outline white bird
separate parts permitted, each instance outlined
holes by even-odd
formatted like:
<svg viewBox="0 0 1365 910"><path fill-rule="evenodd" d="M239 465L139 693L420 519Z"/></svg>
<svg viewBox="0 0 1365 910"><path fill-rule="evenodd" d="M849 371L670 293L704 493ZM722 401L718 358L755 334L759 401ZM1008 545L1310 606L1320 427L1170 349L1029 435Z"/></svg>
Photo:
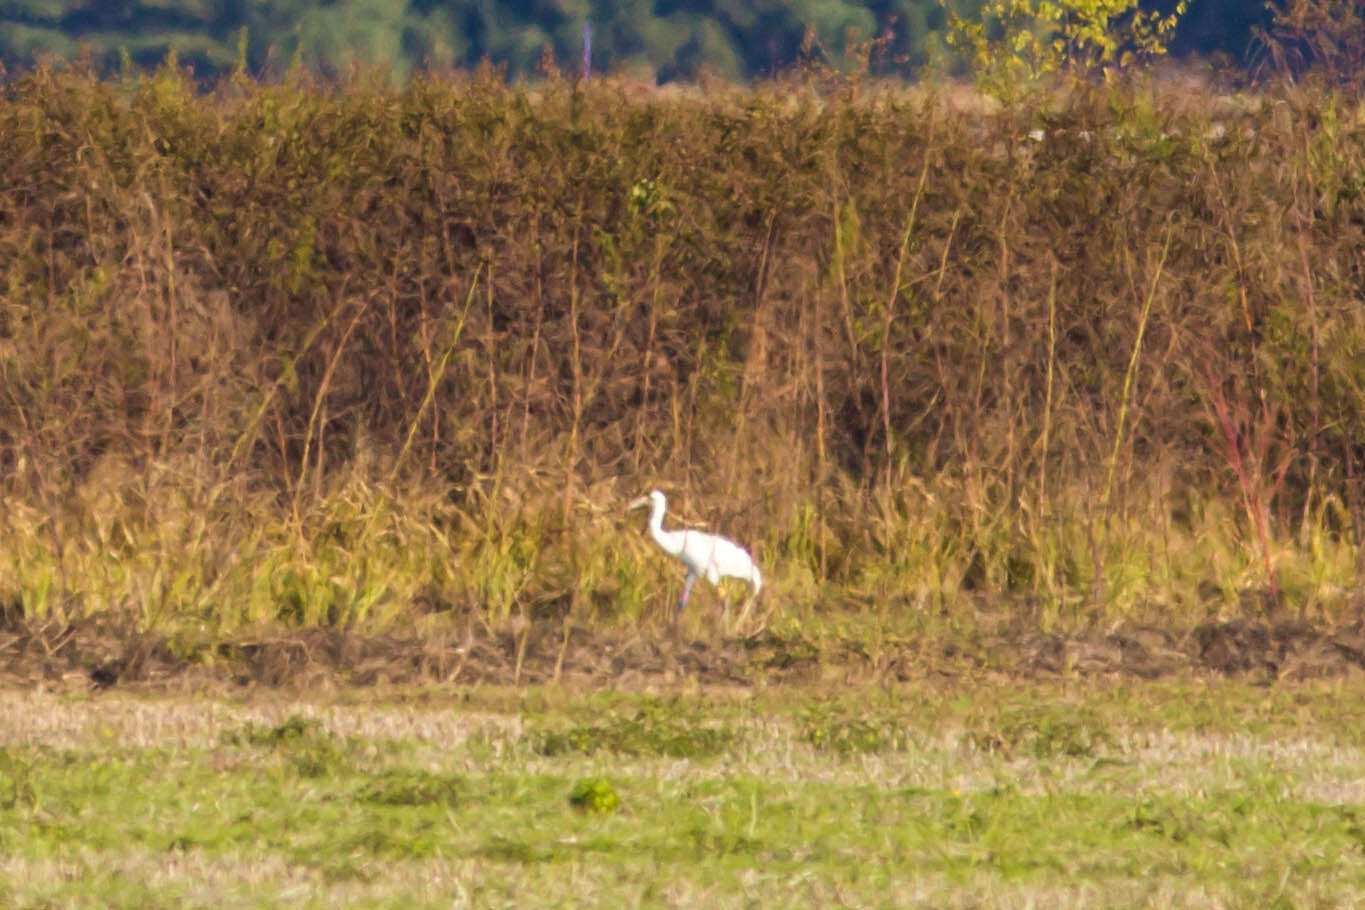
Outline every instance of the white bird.
<svg viewBox="0 0 1365 910"><path fill-rule="evenodd" d="M737 577L752 585L752 597L756 598L762 586L761 574L748 552L732 541L720 536L689 529L665 531L661 524L667 505L665 495L657 489L631 503L628 510L650 505L649 531L654 541L668 554L681 560L687 569L684 586L675 620L680 617L687 604L691 589L698 576L704 576L713 585L718 585L722 577Z"/></svg>

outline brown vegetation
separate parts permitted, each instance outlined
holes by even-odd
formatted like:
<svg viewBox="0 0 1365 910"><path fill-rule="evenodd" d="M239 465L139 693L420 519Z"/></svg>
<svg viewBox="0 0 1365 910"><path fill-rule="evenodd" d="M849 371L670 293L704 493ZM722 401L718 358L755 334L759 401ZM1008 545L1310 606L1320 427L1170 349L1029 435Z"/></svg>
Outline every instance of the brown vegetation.
<svg viewBox="0 0 1365 910"><path fill-rule="evenodd" d="M626 496L660 483L682 508L752 545L772 576L778 623L870 610L914 617L920 634L952 636L974 622L968 600L986 596L1035 635L1098 635L1114 620L1171 626L1174 636L1233 615L1264 623L1281 611L1324 629L1352 603L1365 502L1361 341L1365 326L1365 120L1357 103L1310 88L1252 97L1127 85L1038 97L1006 110L963 110L935 92L783 84L697 96L639 96L609 82L508 87L492 79L418 81L400 92L361 81L338 88L232 80L203 96L176 72L112 81L42 69L9 85L0 104L0 512L0 599L27 622L73 624L95 615L192 656L296 626L432 633L449 616L483 615L490 643L513 616L568 644L576 627L648 635L649 607L675 577L617 515Z"/></svg>

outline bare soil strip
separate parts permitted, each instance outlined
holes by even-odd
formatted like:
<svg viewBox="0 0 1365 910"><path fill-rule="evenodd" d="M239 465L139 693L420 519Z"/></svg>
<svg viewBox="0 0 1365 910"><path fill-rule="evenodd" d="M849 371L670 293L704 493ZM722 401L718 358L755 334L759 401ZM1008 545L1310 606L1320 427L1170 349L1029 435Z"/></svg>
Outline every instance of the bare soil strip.
<svg viewBox="0 0 1365 910"><path fill-rule="evenodd" d="M1049 635L1008 628L963 640L892 640L872 648L860 640L820 640L767 633L746 637L696 639L646 630L632 633L535 624L521 631L488 632L471 625L464 634L435 636L364 635L338 629L316 629L226 644L188 654L154 638L127 639L96 620L59 627L11 622L0 634L0 681L12 685L37 684L64 689L127 687L175 690L228 686L303 688L447 684L467 686L558 683L573 687L645 690L690 685L746 687L832 683L876 685L934 678L971 678L986 674L1025 679L1065 676L1114 676L1147 679L1213 674L1273 681L1341 677L1365 670L1365 620L1358 618L1324 629L1298 619L1207 621L1182 634L1153 626L1127 626L1080 635Z"/></svg>

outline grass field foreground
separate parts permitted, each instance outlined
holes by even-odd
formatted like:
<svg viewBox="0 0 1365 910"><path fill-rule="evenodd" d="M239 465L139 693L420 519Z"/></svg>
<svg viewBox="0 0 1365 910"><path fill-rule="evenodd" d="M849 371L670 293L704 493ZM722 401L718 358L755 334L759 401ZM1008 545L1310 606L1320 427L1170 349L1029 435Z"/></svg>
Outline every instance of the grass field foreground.
<svg viewBox="0 0 1365 910"><path fill-rule="evenodd" d="M1351 904L1365 892L1365 708L1359 679L1263 688L1235 682L1184 679L1179 682L928 686L834 694L812 689L721 691L670 698L546 689L339 695L327 701L294 701L278 692L236 699L0 693L0 899L8 906L221 906L363 904L381 906L671 905L1020 906L1326 906Z"/></svg>

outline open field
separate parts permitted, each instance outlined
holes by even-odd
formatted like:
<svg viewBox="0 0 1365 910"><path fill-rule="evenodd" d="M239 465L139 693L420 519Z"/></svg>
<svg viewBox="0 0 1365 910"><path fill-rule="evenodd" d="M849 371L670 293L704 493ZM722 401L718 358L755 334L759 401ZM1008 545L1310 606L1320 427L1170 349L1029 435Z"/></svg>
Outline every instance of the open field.
<svg viewBox="0 0 1365 910"><path fill-rule="evenodd" d="M537 687L342 690L320 698L261 690L198 697L4 690L0 702L0 898L8 906L478 905L741 906L1109 906L1142 902L1173 906L1345 906L1365 895L1365 688L1359 678L1265 686L1188 675L1165 682L989 680L836 691L828 687L700 688L682 697ZM598 812L571 807L569 796L581 781L603 779Z"/></svg>
<svg viewBox="0 0 1365 910"><path fill-rule="evenodd" d="M498 905L1349 906L1365 895L1365 407L1365 105L1317 84L1255 94L1134 80L970 110L938 92L790 83L695 96L639 95L623 82L551 80L531 91L483 76L408 85L226 82L208 93L170 65L152 76L35 70L0 90L0 496L0 905ZM765 571L759 621L741 630L714 621L720 600L704 586L679 632L668 628L681 576L623 507L655 485L670 494L669 525L724 533L748 547Z"/></svg>

